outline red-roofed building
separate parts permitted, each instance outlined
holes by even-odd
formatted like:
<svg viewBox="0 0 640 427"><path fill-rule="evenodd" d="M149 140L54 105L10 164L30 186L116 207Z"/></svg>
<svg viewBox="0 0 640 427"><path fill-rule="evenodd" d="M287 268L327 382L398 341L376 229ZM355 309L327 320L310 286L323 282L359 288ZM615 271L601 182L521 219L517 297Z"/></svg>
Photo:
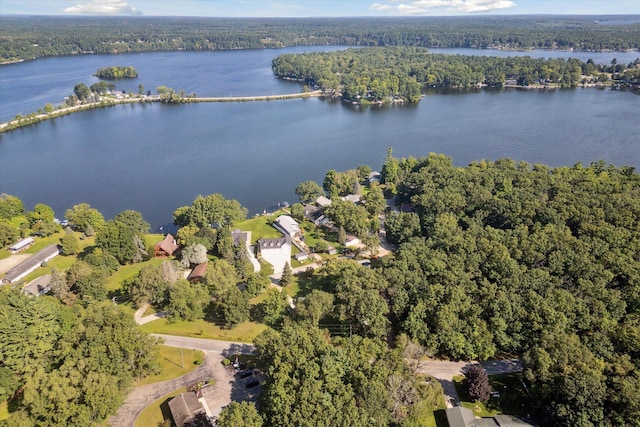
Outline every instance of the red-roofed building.
<svg viewBox="0 0 640 427"><path fill-rule="evenodd" d="M165 257L172 256L179 248L179 246L174 238L169 232L162 241L158 243L154 246L154 257Z"/></svg>

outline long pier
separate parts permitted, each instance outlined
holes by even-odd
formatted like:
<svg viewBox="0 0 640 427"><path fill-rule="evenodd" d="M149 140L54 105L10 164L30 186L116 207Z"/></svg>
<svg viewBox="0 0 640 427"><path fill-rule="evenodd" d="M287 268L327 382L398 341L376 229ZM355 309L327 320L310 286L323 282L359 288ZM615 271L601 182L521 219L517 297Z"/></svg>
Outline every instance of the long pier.
<svg viewBox="0 0 640 427"><path fill-rule="evenodd" d="M139 103L158 102L163 102L161 98L157 95L143 96L120 99L106 97L100 102L78 105L56 109L49 113L34 114L28 115L22 118L0 123L0 133L11 130L38 123L42 121L47 120L81 111L106 107L114 105ZM304 92L289 94L284 94L257 96L240 96L218 97L185 97L181 99L180 103L188 104L191 103L214 102L242 102L271 101L313 97L322 96L322 90L316 91Z"/></svg>

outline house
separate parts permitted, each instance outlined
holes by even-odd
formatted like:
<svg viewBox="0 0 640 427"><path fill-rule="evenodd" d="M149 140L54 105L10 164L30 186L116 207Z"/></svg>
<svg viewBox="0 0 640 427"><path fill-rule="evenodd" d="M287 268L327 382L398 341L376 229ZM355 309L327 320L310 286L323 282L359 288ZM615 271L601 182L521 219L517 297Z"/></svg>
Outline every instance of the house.
<svg viewBox="0 0 640 427"><path fill-rule="evenodd" d="M17 253L28 248L29 247L34 243L34 239L31 237L27 237L17 242L8 249L12 253Z"/></svg>
<svg viewBox="0 0 640 427"><path fill-rule="evenodd" d="M22 292L27 295L37 296L41 296L46 294L50 290L50 286L51 274L46 274L35 279L21 289Z"/></svg>
<svg viewBox="0 0 640 427"><path fill-rule="evenodd" d="M321 196L317 198L315 202L317 206L321 208L325 208L331 205L331 200L328 198L324 196Z"/></svg>
<svg viewBox="0 0 640 427"><path fill-rule="evenodd" d="M320 209L313 205L309 205L304 208L304 214L306 218L317 226L321 226L326 224L329 220L323 213Z"/></svg>
<svg viewBox="0 0 640 427"><path fill-rule="evenodd" d="M292 237L296 237L300 235L300 230L299 225L291 216L287 215L281 215L274 221L274 226L284 233Z"/></svg>
<svg viewBox="0 0 640 427"><path fill-rule="evenodd" d="M195 392L185 392L171 399L168 405L176 426L181 427L188 425L201 414L205 414L205 411Z"/></svg>
<svg viewBox="0 0 640 427"><path fill-rule="evenodd" d="M23 262L9 270L3 278L2 283L10 284L15 283L22 279L45 263L59 255L60 249L58 245L55 244L48 246L35 254Z"/></svg>
<svg viewBox="0 0 640 427"><path fill-rule="evenodd" d="M377 182L379 183L381 179L381 175L380 172L376 171L372 171L368 176L368 179L369 183Z"/></svg>
<svg viewBox="0 0 640 427"><path fill-rule="evenodd" d="M194 267L187 278L188 281L192 283L199 283L204 277L206 273L208 263L206 262L204 263L198 264L198 265Z"/></svg>
<svg viewBox="0 0 640 427"><path fill-rule="evenodd" d="M484 417L480 418L475 416L474 412L470 409L460 406L456 406L446 410L446 415L449 427L533 427L533 425L511 415L497 415L493 417Z"/></svg>
<svg viewBox="0 0 640 427"><path fill-rule="evenodd" d="M337 252L336 248L332 246L328 246L327 251L329 255L333 255L337 254Z"/></svg>
<svg viewBox="0 0 640 427"><path fill-rule="evenodd" d="M290 262L291 254L291 238L288 234L278 238L262 238L258 240L258 250L263 259L272 265L275 273L279 273L283 271L286 263Z"/></svg>
<svg viewBox="0 0 640 427"><path fill-rule="evenodd" d="M174 237L169 233L168 233L161 242L157 243L154 247L154 257L168 257L173 255L179 248L179 246L176 241Z"/></svg>

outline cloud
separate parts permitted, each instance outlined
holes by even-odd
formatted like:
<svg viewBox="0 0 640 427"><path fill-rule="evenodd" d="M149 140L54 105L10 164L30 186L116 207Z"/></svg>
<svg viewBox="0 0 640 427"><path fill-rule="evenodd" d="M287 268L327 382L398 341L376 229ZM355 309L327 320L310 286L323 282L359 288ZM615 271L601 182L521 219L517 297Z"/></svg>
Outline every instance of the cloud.
<svg viewBox="0 0 640 427"><path fill-rule="evenodd" d="M423 15L432 13L438 10L442 10L455 13L479 13L511 8L517 6L513 0L389 0L396 5L389 4L373 3L370 7L371 10L380 11L394 11L402 15Z"/></svg>
<svg viewBox="0 0 640 427"><path fill-rule="evenodd" d="M89 1L84 1L81 3L71 7L64 9L64 13L86 15L141 15L142 13L134 7L128 4L127 0L93 0Z"/></svg>

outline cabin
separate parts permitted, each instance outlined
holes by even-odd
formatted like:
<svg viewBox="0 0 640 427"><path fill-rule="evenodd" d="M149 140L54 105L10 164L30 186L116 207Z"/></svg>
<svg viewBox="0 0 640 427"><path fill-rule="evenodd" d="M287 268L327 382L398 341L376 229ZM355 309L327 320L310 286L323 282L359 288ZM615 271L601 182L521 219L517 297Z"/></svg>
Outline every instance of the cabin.
<svg viewBox="0 0 640 427"><path fill-rule="evenodd" d="M174 237L169 233L168 233L161 242L157 243L154 247L154 256L159 258L172 256L180 248L176 241Z"/></svg>
<svg viewBox="0 0 640 427"><path fill-rule="evenodd" d="M291 238L289 235L285 235L279 238L262 238L258 240L257 250L258 250L263 259L273 266L274 273L281 273L284 269L285 264L290 262L291 256Z"/></svg>
<svg viewBox="0 0 640 427"><path fill-rule="evenodd" d="M34 239L32 237L28 237L19 241L12 245L9 249L10 252L15 254L16 253L20 252L28 248L34 243Z"/></svg>
<svg viewBox="0 0 640 427"><path fill-rule="evenodd" d="M208 263L204 261L204 263L199 264L194 267L188 276L187 279L190 283L199 283L205 277Z"/></svg>

